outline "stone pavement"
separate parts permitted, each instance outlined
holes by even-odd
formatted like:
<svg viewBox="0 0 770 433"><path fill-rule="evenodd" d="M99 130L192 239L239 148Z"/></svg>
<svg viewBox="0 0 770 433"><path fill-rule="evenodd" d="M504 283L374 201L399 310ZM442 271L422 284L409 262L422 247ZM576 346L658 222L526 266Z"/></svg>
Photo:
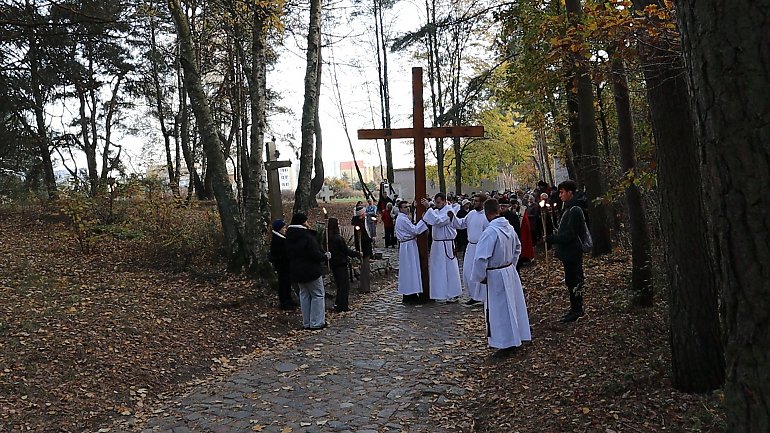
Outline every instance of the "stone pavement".
<svg viewBox="0 0 770 433"><path fill-rule="evenodd" d="M448 396L462 396L466 392L459 381L467 370L468 358L479 350L468 350L484 336L468 334L462 325L463 320L484 320L480 309L463 307L459 304L403 305L394 289L381 289L369 302L351 312L336 316L328 328L318 331L305 331L294 344L262 354L229 376L195 387L189 394L177 397L167 407L155 409L156 415L139 431L173 433L196 432L244 432L257 431L274 433L307 432L379 433L384 432L424 432L439 433L448 431L429 419L432 405L442 404ZM395 255L397 250L377 249L387 257ZM397 268L397 258L392 259L391 265Z"/></svg>

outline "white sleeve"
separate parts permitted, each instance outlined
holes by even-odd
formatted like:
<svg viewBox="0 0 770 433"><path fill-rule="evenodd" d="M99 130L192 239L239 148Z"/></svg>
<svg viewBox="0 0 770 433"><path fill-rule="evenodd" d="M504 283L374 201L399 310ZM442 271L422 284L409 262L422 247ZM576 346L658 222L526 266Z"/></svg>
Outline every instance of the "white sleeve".
<svg viewBox="0 0 770 433"><path fill-rule="evenodd" d="M471 276L471 281L476 282L482 282L486 277L486 268L487 270L489 260L494 252L494 242L497 237L496 234L485 231L481 236L476 246L476 250L473 262L473 266Z"/></svg>
<svg viewBox="0 0 770 433"><path fill-rule="evenodd" d="M427 210L423 216L423 220L429 225L439 227L444 226L449 224L450 220L446 215L442 214L435 210Z"/></svg>

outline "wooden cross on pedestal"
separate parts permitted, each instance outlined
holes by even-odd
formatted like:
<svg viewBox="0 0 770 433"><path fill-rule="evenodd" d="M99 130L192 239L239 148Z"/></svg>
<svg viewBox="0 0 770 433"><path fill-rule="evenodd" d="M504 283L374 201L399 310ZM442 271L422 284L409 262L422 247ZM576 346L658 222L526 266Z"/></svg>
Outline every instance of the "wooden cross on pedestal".
<svg viewBox="0 0 770 433"><path fill-rule="evenodd" d="M412 72L413 102L413 128L385 129L364 129L358 130L358 139L385 139L414 138L415 160L414 168L415 186L416 218L421 219L426 210L419 201L426 196L425 149L425 138L470 137L484 137L484 126L465 126L424 128L423 82L423 72L421 67L413 67ZM422 233L417 239L423 287L421 298L424 302L430 299L429 290L427 233Z"/></svg>

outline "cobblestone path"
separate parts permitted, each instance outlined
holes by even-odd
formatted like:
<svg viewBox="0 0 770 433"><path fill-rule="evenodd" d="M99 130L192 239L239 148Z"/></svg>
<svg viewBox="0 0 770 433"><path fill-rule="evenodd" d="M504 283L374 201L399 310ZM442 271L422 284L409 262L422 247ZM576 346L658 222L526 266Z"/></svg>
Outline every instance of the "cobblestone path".
<svg viewBox="0 0 770 433"><path fill-rule="evenodd" d="M450 395L463 395L465 391L456 380L464 374L471 341L484 336L467 335L461 322L470 318L484 320L480 309L467 309L458 304L403 305L393 289L379 291L373 299L359 308L336 318L327 329L306 332L294 345L257 356L251 363L236 370L231 376L198 386L166 407L154 410L157 414L144 425L142 432L244 432L257 431L274 433L307 432L379 433L384 432L447 432L429 419L431 405L440 404ZM395 250L384 250L384 256L392 256Z"/></svg>

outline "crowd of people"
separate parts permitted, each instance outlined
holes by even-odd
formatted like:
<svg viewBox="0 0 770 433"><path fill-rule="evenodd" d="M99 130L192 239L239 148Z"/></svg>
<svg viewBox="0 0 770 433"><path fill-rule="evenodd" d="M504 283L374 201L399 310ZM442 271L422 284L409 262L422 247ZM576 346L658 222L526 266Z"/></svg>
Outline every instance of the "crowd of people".
<svg viewBox="0 0 770 433"><path fill-rule="evenodd" d="M378 203L371 199L356 204L351 221L354 231L355 248L349 247L341 235L338 219L330 218L327 224L328 248L324 250L314 231L308 228L306 214L294 214L288 227L282 220L274 221L270 258L278 275L280 307L294 310L290 284L295 283L299 289L299 300L305 329L316 330L326 327L323 278L323 266L329 265L337 287L334 311L347 311L350 282L348 275L348 257L361 259L361 291L369 291L369 264L377 238L377 221L382 220L384 248L399 248L398 292L406 304L434 301L440 303L457 303L463 293L467 296L466 307L482 306L487 325L488 345L498 350L494 356L505 356L516 351L523 341L532 340L523 286L519 273L521 266L535 257L534 249L537 244L553 249L555 257L562 262L571 307L558 319L563 323L574 322L584 315L583 304L584 280L582 264L583 239L586 235L586 199L574 181L566 181L553 188L541 181L535 189L528 191L483 191L465 195L445 195L441 193L412 202L388 196L381 185ZM426 231L429 238L429 300L424 297L417 237ZM425 211L419 219L415 219L418 202ZM464 259L461 276L458 255Z"/></svg>

